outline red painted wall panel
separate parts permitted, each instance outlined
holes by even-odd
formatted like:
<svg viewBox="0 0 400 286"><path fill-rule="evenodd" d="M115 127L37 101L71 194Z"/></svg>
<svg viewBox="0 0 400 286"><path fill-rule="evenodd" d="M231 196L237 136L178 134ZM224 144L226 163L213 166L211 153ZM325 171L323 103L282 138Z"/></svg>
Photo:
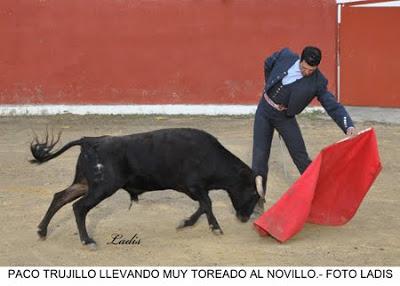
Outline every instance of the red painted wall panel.
<svg viewBox="0 0 400 286"><path fill-rule="evenodd" d="M399 78L399 69L400 61L397 56L400 49L400 7L382 7L378 8L352 7L346 4L342 9L342 22L340 28L340 51L341 73L341 100L344 104L362 106L400 107L400 87L397 83Z"/></svg>
<svg viewBox="0 0 400 286"><path fill-rule="evenodd" d="M159 0L1 0L0 5L0 104L54 103L85 104L119 104L214 103L253 104L257 102L263 85L263 62L266 56L277 49L287 46L298 52L307 44L317 45L322 48L324 56L321 68L330 81L330 88L336 91L336 5L334 0L317 1L311 0L202 0Z"/></svg>

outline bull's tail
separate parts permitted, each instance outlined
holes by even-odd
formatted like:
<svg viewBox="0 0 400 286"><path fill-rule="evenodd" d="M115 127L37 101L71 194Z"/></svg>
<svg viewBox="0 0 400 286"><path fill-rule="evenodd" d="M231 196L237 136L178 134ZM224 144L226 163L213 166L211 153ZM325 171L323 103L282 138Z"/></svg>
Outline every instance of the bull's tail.
<svg viewBox="0 0 400 286"><path fill-rule="evenodd" d="M81 146L84 140L82 139L72 141L66 144L60 149L53 153L51 152L55 146L59 142L61 135L61 131L55 141L53 135L49 143L49 137L47 132L46 135L46 139L44 143L40 143L36 135L34 139L31 144L31 152L34 158L34 159L30 160L31 163L41 164L50 160L57 157L69 149L74 146L80 145Z"/></svg>

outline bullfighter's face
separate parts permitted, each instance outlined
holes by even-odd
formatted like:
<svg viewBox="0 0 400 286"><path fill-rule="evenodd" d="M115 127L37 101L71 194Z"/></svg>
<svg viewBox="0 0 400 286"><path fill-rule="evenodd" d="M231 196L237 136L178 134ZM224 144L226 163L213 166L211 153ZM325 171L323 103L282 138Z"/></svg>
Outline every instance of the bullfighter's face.
<svg viewBox="0 0 400 286"><path fill-rule="evenodd" d="M304 60L300 62L300 69L303 76L306 77L311 75L317 70L318 66L312 66L308 64L305 60Z"/></svg>

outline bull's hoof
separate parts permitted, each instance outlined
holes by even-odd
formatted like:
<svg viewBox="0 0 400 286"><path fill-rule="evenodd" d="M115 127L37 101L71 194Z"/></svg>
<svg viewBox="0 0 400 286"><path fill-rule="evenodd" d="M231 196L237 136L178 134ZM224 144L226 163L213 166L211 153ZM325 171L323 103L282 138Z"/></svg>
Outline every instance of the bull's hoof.
<svg viewBox="0 0 400 286"><path fill-rule="evenodd" d="M38 228L37 233L39 237L39 240L43 240L42 241L46 240L47 234L47 229L44 229Z"/></svg>
<svg viewBox="0 0 400 286"><path fill-rule="evenodd" d="M181 230L186 227L186 220L184 219L185 220L180 221L176 227L177 230Z"/></svg>
<svg viewBox="0 0 400 286"><path fill-rule="evenodd" d="M188 217L188 219L184 219L181 221L179 223L176 228L178 230L182 230L184 228L188 227L193 226L195 222L191 221Z"/></svg>
<svg viewBox="0 0 400 286"><path fill-rule="evenodd" d="M95 241L91 239L90 239L86 241L82 241L82 243L88 250L93 251L97 250L97 245Z"/></svg>
<svg viewBox="0 0 400 286"><path fill-rule="evenodd" d="M91 244L86 244L87 249L90 251L96 251L97 249L97 244L95 243L89 243Z"/></svg>
<svg viewBox="0 0 400 286"><path fill-rule="evenodd" d="M210 228L213 234L217 235L220 236L218 235L222 235L224 234L222 230L223 229L212 227L214 226L210 226Z"/></svg>

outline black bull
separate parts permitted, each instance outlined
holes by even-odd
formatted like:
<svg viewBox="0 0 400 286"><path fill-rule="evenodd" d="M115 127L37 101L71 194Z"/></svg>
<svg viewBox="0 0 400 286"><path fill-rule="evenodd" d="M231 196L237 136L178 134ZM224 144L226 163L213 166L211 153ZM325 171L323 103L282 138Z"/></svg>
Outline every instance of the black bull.
<svg viewBox="0 0 400 286"><path fill-rule="evenodd" d="M256 178L252 171L247 165L221 145L215 137L203 131L194 129L164 129L145 133L120 136L84 137L75 141L71 141L55 152L51 152L56 143L53 139L49 143L47 135L45 143L40 143L37 138L31 145L31 151L34 158L31 162L40 164L55 158L73 146L81 146L81 152L77 163L75 177L71 186L60 192L56 193L46 214L38 227L38 234L43 240L46 236L48 224L57 211L66 204L80 198L73 204L73 208L81 241L85 245L95 246L95 241L88 235L85 222L87 213L103 200L112 195L119 189L124 189L129 193L132 201L137 201L138 195L149 191L171 189L184 193L199 203L199 207L189 218L185 219L179 224L178 229L194 225L201 215L205 212L212 232L223 233L212 211L211 202L208 192L213 189L222 189L227 191L237 215L242 222L247 222L254 209L257 202L263 194L261 177Z"/></svg>

